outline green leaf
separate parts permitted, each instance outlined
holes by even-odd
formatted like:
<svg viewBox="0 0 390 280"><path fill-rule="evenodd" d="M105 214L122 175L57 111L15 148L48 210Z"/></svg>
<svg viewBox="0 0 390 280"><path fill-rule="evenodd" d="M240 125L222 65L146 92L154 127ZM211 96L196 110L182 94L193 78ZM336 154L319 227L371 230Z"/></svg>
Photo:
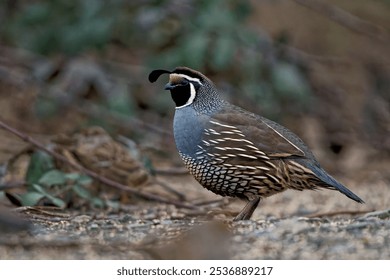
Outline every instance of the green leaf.
<svg viewBox="0 0 390 280"><path fill-rule="evenodd" d="M109 207L115 209L119 209L120 205L120 202L119 201L107 200L106 199L105 204Z"/></svg>
<svg viewBox="0 0 390 280"><path fill-rule="evenodd" d="M91 199L92 204L96 207L103 208L105 205L104 201L102 199L95 197Z"/></svg>
<svg viewBox="0 0 390 280"><path fill-rule="evenodd" d="M77 183L85 186L91 184L93 180L92 179L92 178L86 175L79 175L81 176L77 179Z"/></svg>
<svg viewBox="0 0 390 280"><path fill-rule="evenodd" d="M78 184L77 184L72 187L73 191L80 197L89 200L91 200L92 196L88 190L82 186Z"/></svg>
<svg viewBox="0 0 390 280"><path fill-rule="evenodd" d="M65 208L66 204L63 200L56 197L55 197L42 188L40 185L34 184L33 183L32 188L36 190L36 192L40 193L41 194L45 197L52 203L56 206L60 207L61 208Z"/></svg>
<svg viewBox="0 0 390 280"><path fill-rule="evenodd" d="M102 208L106 205L105 204L103 200L97 197L93 197L89 190L82 186L78 184L77 184L72 187L73 191L80 197L90 202L93 206L97 207Z"/></svg>
<svg viewBox="0 0 390 280"><path fill-rule="evenodd" d="M44 152L40 151L35 151L31 157L26 175L26 179L25 177L27 183L32 184L37 183L38 181L42 176L44 174L48 171L54 168L53 160L51 156Z"/></svg>
<svg viewBox="0 0 390 280"><path fill-rule="evenodd" d="M24 206L34 206L38 204L41 199L45 197L45 195L41 193L32 191L24 194L19 195L19 199L21 204Z"/></svg>
<svg viewBox="0 0 390 280"><path fill-rule="evenodd" d="M47 172L39 179L38 183L42 185L52 186L55 185L62 185L66 183L66 179L67 179L64 173L58 170L51 170Z"/></svg>
<svg viewBox="0 0 390 280"><path fill-rule="evenodd" d="M31 187L33 190L34 191L44 194L48 194L47 193L41 186L37 184L33 184Z"/></svg>
<svg viewBox="0 0 390 280"><path fill-rule="evenodd" d="M70 173L64 174L64 175L67 180L76 181L82 176L80 173L73 172L75 173Z"/></svg>
<svg viewBox="0 0 390 280"><path fill-rule="evenodd" d="M46 198L50 200L54 205L61 208L65 208L66 207L66 203L63 200L56 197L50 195L46 195Z"/></svg>

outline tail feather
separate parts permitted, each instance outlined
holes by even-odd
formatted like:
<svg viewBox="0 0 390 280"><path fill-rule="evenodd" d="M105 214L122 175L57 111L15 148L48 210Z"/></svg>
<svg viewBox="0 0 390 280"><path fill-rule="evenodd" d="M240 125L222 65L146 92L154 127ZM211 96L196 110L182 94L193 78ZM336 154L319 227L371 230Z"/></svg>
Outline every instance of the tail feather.
<svg viewBox="0 0 390 280"><path fill-rule="evenodd" d="M320 167L314 165L311 169L320 180L324 183L324 187L327 188L337 190L351 199L359 203L364 203L364 201L346 187L340 183L326 172L325 170Z"/></svg>

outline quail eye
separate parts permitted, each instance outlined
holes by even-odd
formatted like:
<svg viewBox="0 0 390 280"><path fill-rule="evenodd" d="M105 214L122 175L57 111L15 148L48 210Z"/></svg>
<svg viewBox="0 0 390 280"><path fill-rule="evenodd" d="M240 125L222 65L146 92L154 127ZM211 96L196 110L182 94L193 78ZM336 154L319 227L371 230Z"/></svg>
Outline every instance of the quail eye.
<svg viewBox="0 0 390 280"><path fill-rule="evenodd" d="M180 86L185 86L189 84L189 81L185 79L182 81L181 80Z"/></svg>

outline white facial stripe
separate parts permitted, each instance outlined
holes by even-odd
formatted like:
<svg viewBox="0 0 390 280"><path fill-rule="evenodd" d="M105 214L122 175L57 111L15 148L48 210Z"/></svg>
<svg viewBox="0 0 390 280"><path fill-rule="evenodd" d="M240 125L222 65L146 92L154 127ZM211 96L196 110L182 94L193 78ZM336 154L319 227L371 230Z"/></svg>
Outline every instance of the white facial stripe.
<svg viewBox="0 0 390 280"><path fill-rule="evenodd" d="M187 106L193 103L194 100L196 95L196 91L194 85L192 83L188 83L190 84L190 97L186 103L184 105L176 107L176 109L179 109Z"/></svg>
<svg viewBox="0 0 390 280"><path fill-rule="evenodd" d="M198 78L194 78L184 74L177 74L175 73L170 75L174 75L187 79L189 81L191 81L199 83L201 86L202 84Z"/></svg>

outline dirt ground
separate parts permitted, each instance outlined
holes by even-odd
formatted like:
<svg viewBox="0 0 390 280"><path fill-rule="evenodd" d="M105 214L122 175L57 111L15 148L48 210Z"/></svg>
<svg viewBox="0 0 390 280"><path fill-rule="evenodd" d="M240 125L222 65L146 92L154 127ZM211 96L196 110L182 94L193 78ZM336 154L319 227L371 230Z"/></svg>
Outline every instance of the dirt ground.
<svg viewBox="0 0 390 280"><path fill-rule="evenodd" d="M200 210L179 209L170 205L141 201L119 212L92 212L36 210L25 208L20 210L32 223L28 230L5 232L4 227L0 239L0 259L390 259L390 208L388 202L389 184L376 182L374 191L364 183L350 185L352 189L367 202L363 205L357 204L338 193L332 191L302 192L288 191L262 201L251 221L231 222L233 215L243 207L243 203L235 200L215 200L220 198L203 189L189 176L161 176L161 180L170 183L179 179L180 191L185 191L193 202L205 200L214 201Z"/></svg>

